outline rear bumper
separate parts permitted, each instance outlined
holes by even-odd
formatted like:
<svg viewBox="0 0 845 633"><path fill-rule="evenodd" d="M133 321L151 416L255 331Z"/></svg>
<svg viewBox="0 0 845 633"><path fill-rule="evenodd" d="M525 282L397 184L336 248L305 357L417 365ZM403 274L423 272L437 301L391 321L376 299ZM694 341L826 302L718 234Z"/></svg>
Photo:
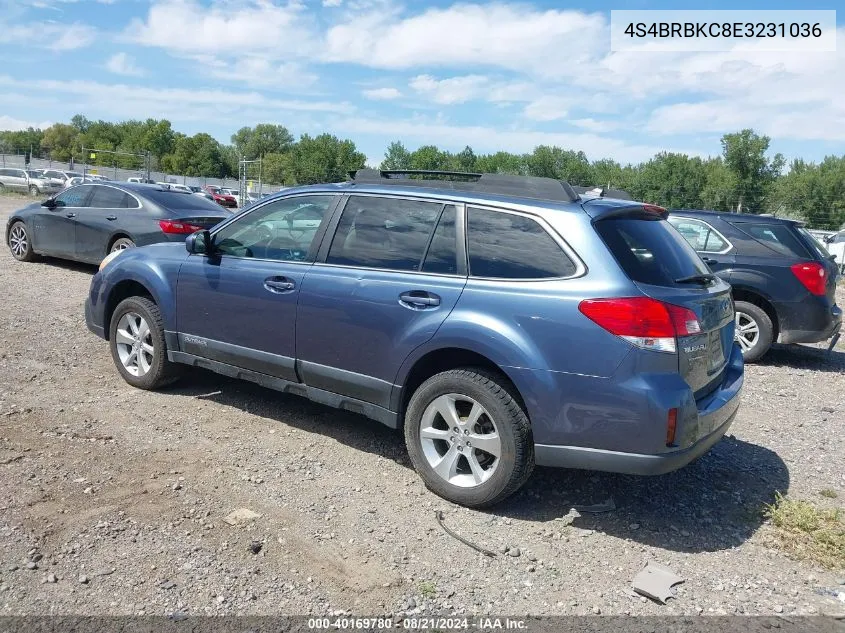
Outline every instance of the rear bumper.
<svg viewBox="0 0 845 633"><path fill-rule="evenodd" d="M701 401L695 401L688 387L672 392L671 383L663 383L658 376L652 381L646 375L637 384L642 390L639 398L650 403L642 409L647 415L626 421L625 426L617 426L608 420L600 421L594 429L616 427L613 439L615 446L604 448L596 444L596 434L585 428L573 440L584 439L584 446L569 442L565 445L538 442L535 446L536 465L595 470L641 475L658 475L679 469L710 450L724 435L731 426L739 407L744 375L742 357L738 346L734 345L720 387ZM671 408L677 408L676 445L665 446L668 415ZM623 450L631 445L632 451Z"/></svg>
<svg viewBox="0 0 845 633"><path fill-rule="evenodd" d="M795 303L774 303L779 321L779 331L778 342L786 344L793 343L814 343L824 341L829 339L841 330L842 324L842 309L835 304L831 305L825 299L813 297L808 300Z"/></svg>

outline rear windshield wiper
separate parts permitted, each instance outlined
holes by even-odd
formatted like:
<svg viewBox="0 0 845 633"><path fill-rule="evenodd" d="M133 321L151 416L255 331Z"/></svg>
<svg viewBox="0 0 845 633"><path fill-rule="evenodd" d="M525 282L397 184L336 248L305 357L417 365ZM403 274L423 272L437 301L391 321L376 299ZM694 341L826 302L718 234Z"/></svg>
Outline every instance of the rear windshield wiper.
<svg viewBox="0 0 845 633"><path fill-rule="evenodd" d="M692 275L675 279L675 283L702 283L706 284L715 281L716 275L709 273L700 274Z"/></svg>

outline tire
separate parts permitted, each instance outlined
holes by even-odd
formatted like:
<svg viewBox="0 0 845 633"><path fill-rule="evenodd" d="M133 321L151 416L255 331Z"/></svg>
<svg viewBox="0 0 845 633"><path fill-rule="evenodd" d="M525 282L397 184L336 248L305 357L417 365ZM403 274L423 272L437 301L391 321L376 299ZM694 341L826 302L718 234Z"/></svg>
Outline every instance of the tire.
<svg viewBox="0 0 845 633"><path fill-rule="evenodd" d="M109 325L109 342L113 360L119 372L125 381L135 387L147 390L157 389L172 383L181 376L183 368L179 364L170 362L167 358L167 351L162 317L159 309L155 303L146 297L135 296L125 299L116 307Z"/></svg>
<svg viewBox="0 0 845 633"><path fill-rule="evenodd" d="M14 258L19 261L28 262L36 261L37 257L33 249L31 236L26 224L22 221L18 220L12 224L7 235L7 244Z"/></svg>
<svg viewBox="0 0 845 633"><path fill-rule="evenodd" d="M32 184L29 188L29 194L34 197L39 195L41 193L40 192L37 186L33 185Z"/></svg>
<svg viewBox="0 0 845 633"><path fill-rule="evenodd" d="M124 237L122 237L115 240L112 244L109 250L109 253L130 248L134 248L136 245L132 239Z"/></svg>
<svg viewBox="0 0 845 633"><path fill-rule="evenodd" d="M761 359L769 350L773 342L774 329L771 320L766 312L757 305L738 300L735 304L736 322L736 339L740 344L742 351L744 362L753 363ZM741 332L741 328L745 328L745 332Z"/></svg>
<svg viewBox="0 0 845 633"><path fill-rule="evenodd" d="M412 395L406 411L404 429L407 449L414 468L431 491L452 502L472 508L481 508L493 506L516 492L530 476L534 467L534 442L529 420L510 387L500 376L482 369L470 367L446 371L429 378ZM456 412L459 426L447 425L443 410ZM477 411L476 424L466 422ZM479 448L481 444L493 451L489 453ZM434 467L442 463L441 476Z"/></svg>

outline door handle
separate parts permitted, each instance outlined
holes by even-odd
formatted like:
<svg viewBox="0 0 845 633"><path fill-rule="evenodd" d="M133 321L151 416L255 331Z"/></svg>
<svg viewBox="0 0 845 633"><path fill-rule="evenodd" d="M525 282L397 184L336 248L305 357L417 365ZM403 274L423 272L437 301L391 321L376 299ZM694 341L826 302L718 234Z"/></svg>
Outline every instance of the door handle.
<svg viewBox="0 0 845 633"><path fill-rule="evenodd" d="M111 216L107 216L106 219L110 221L113 221L117 219L117 216L113 215L109 215Z"/></svg>
<svg viewBox="0 0 845 633"><path fill-rule="evenodd" d="M401 293L399 296L400 304L413 309L423 309L438 307L442 301L438 295L425 291L415 290Z"/></svg>
<svg viewBox="0 0 845 633"><path fill-rule="evenodd" d="M76 217L76 213L71 212L66 214L66 217L71 218L72 218Z"/></svg>
<svg viewBox="0 0 845 633"><path fill-rule="evenodd" d="M718 263L719 262L715 259L706 257L703 257L702 260L705 263L709 265Z"/></svg>
<svg viewBox="0 0 845 633"><path fill-rule="evenodd" d="M295 287L295 282L287 277L280 277L277 276L273 277L269 277L264 280L264 286L268 291L276 293L284 293L292 291Z"/></svg>

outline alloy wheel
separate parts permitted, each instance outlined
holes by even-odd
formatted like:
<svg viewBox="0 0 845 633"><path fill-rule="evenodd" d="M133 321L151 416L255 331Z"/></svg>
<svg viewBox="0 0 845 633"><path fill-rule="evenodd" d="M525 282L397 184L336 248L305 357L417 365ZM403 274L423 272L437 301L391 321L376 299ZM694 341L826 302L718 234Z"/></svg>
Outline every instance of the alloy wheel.
<svg viewBox="0 0 845 633"><path fill-rule="evenodd" d="M452 485L465 488L475 487L484 483L492 476L499 463L502 452L501 440L494 420L480 403L466 395L452 393L438 396L425 409L420 422L420 440L423 453L428 463L438 476Z"/></svg>
<svg viewBox="0 0 845 633"><path fill-rule="evenodd" d="M760 336L760 331L759 326L753 318L746 314L738 311L735 316L735 339L739 344L743 352L747 352L755 346L759 340Z"/></svg>
<svg viewBox="0 0 845 633"><path fill-rule="evenodd" d="M26 252L28 248L28 237L25 229L22 224L17 224L12 229L9 236L9 245L14 255L18 258L22 257Z"/></svg>
<svg viewBox="0 0 845 633"><path fill-rule="evenodd" d="M118 323L115 335L115 341L117 350L121 363L128 373L137 377L143 376L150 370L153 361L154 349L151 332L148 324L142 316L134 312L128 312L121 317Z"/></svg>

